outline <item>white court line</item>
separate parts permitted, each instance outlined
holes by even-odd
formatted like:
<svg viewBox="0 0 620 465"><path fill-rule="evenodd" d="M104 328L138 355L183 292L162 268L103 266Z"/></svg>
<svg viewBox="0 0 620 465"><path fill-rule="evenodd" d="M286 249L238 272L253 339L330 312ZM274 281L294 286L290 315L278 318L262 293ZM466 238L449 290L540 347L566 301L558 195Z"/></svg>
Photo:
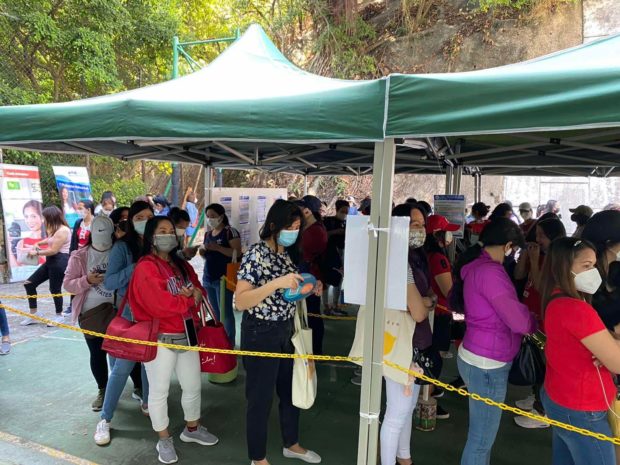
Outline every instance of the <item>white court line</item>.
<svg viewBox="0 0 620 465"><path fill-rule="evenodd" d="M20 447L44 454L53 458L59 459L71 464L78 465L99 465L94 462L80 458L64 452L33 442L23 438L0 431L0 440Z"/></svg>

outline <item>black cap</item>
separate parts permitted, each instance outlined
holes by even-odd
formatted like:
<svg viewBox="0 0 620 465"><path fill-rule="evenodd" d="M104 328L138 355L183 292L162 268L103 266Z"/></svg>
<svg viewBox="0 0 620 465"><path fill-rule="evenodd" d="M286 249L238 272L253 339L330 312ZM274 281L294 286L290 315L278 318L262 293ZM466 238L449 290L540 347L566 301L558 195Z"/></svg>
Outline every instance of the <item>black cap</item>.
<svg viewBox="0 0 620 465"><path fill-rule="evenodd" d="M322 205L320 199L315 196L310 195L306 195L300 200L294 202L298 205L303 208L308 208L311 212L316 213L320 213Z"/></svg>
<svg viewBox="0 0 620 465"><path fill-rule="evenodd" d="M582 233L581 238L589 241L593 243L599 251L605 249L608 243L616 243L620 242L620 211L612 210L607 210L596 213L588 220Z"/></svg>

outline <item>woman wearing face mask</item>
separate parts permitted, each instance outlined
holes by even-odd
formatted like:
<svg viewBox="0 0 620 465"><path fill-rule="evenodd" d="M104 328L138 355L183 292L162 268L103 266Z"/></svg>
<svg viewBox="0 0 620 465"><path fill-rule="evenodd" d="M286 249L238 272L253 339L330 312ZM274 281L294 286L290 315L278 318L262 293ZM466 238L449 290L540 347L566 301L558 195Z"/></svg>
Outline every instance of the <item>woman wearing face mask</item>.
<svg viewBox="0 0 620 465"><path fill-rule="evenodd" d="M336 211L336 215L332 217L326 217L323 221L327 233L328 241L323 268L324 285L323 298L325 313L329 315L343 316L347 313L339 309L341 289L343 262L345 242L346 221L350 207L349 201L343 200L338 200L335 205Z"/></svg>
<svg viewBox="0 0 620 465"><path fill-rule="evenodd" d="M169 218L157 216L147 222L143 238L143 257L136 266L130 284L129 305L136 321L159 320L159 342L190 346L187 326L194 332L198 312L205 292L191 266L177 255L179 244L174 225ZM168 399L170 384L173 373L177 376L182 389L181 401L186 425L180 436L181 441L210 446L217 444L218 438L200 425L201 395L201 375L199 354L195 351L178 351L158 346L156 358L145 364L150 384L149 409L153 429L158 433L159 439L156 447L160 462L167 464L178 462L178 458L169 432Z"/></svg>
<svg viewBox="0 0 620 465"><path fill-rule="evenodd" d="M101 200L99 204L95 209L95 215L100 215L109 216L116 207L116 199L111 191L105 191L102 195Z"/></svg>
<svg viewBox="0 0 620 465"><path fill-rule="evenodd" d="M115 243L111 250L103 284L105 288L115 292L116 306L122 302L137 262L142 257L143 237L147 221L154 216L150 205L144 201L136 201L131 205L128 215L127 233ZM141 411L148 416L148 380L144 368L132 361L110 357L111 370L106 388L100 422L97 425L94 439L96 444L102 446L110 443L110 423L128 378L131 374L135 387L132 397L140 402ZM130 306L125 305L122 316L129 320L133 320Z"/></svg>
<svg viewBox="0 0 620 465"><path fill-rule="evenodd" d="M548 416L553 419L608 436L612 436L607 414L610 404L615 398L616 388L610 373L620 374L620 342L612 336L595 310L590 304L591 295L599 289L602 279L596 267L596 248L589 242L575 238L560 238L551 243L544 271L547 278L543 290L543 302L545 306L545 326L547 338L545 349L547 367L542 398ZM616 465L614 446L610 443L587 437L558 428L553 428L553 465L571 464L578 465L598 464L603 465Z"/></svg>
<svg viewBox="0 0 620 465"><path fill-rule="evenodd" d="M84 198L78 204L77 209L77 213L80 219L74 224L73 230L71 238L70 252L86 246L89 242L91 231L91 226L95 213L95 208L93 202Z"/></svg>
<svg viewBox="0 0 620 465"><path fill-rule="evenodd" d="M426 239L424 247L428 260L431 279L431 287L438 298L433 327L433 344L443 357L448 357L451 339L450 329L452 318L452 313L448 307L447 297L452 287L452 269L445 250L453 242L452 232L459 230L459 225L450 223L446 218L440 215L430 215L426 223Z"/></svg>
<svg viewBox="0 0 620 465"><path fill-rule="evenodd" d="M459 348L457 360L459 372L469 391L498 402L505 402L510 367L520 347L522 336L534 332L536 328L536 321L525 305L519 302L514 286L503 266L504 259L513 253L513 248L525 245L523 235L518 225L506 218L497 218L488 224L482 232L479 243L471 247L459 257L455 272L455 281L451 295L450 308L454 311L464 312L467 323L464 340ZM467 442L461 458L461 465L489 465L491 452L500 423L502 411L478 401L469 400L469 428Z"/></svg>
<svg viewBox="0 0 620 465"><path fill-rule="evenodd" d="M241 245L240 234L235 228L231 227L225 209L222 205L215 203L207 206L206 211L207 224L210 229L205 235L203 248L200 252L205 259L205 265L203 275L203 285L207 292L217 318L220 319L222 309L220 309L221 295L221 281L226 275L226 267L231 261L235 250L240 260L241 254ZM226 288L224 298L225 326L226 332L231 342L236 346L236 323L232 305L233 293Z"/></svg>
<svg viewBox="0 0 620 465"><path fill-rule="evenodd" d="M246 350L293 354L294 350L291 340L294 331L293 318L296 304L284 300L284 290L296 289L302 279L286 249L297 245L302 224L301 211L295 203L278 199L268 212L263 228L260 233L261 241L248 249L244 255L240 266L235 297L237 310L243 311L241 330L241 349ZM299 446L299 409L292 404L292 379L293 363L292 359L244 357L243 362L246 373L247 418L246 423L248 454L253 465L269 465L266 455L267 431L274 389L280 398L279 412L283 446L283 455L288 458L297 458L309 463L321 463L321 456Z"/></svg>
<svg viewBox="0 0 620 465"><path fill-rule="evenodd" d="M114 235L117 240L122 238L126 234L127 230L129 214L129 207L119 207L114 210L109 216L115 226L115 230Z"/></svg>
<svg viewBox="0 0 620 465"><path fill-rule="evenodd" d="M31 314L35 314L37 310L37 287L44 282L49 280L50 293L59 295L62 291L62 284L69 257L70 238L71 232L61 210L55 206L51 206L44 209L42 213L44 224L48 234L47 238L40 241L27 253L29 257L45 257L46 261L24 282L24 287L28 296L28 301ZM53 297L56 314L55 322L64 323L64 317L62 316L63 296ZM35 321L29 318L21 322L22 325L28 325Z"/></svg>
<svg viewBox="0 0 620 465"><path fill-rule="evenodd" d="M299 248L301 255L298 261L300 272L312 274L317 279L321 292L315 296L309 296L306 300L308 313L321 315L321 296L323 288L322 266L327 248L328 240L327 233L322 221L321 211L322 203L316 196L307 195L297 202L301 210L303 219L302 233ZM314 355L323 355L324 322L322 318L311 317L308 324L312 330L313 350Z"/></svg>
<svg viewBox="0 0 620 465"><path fill-rule="evenodd" d="M63 283L66 290L74 295L72 306L72 316L73 322L79 322L81 328L98 332L105 333L108 325L115 313L113 304L114 292L105 288L103 282L114 237L114 227L112 221L106 217L98 216L92 222L92 232L89 236L87 245L72 253L69 260ZM90 368L98 387L98 394L91 406L93 412L102 410L105 391L108 380L108 366L106 352L102 350L103 339L85 335L86 342L90 353Z"/></svg>
<svg viewBox="0 0 620 465"><path fill-rule="evenodd" d="M404 386L384 375L386 386L386 411L380 433L381 464L412 465L411 454L411 437L413 414L420 393L420 385L415 383L411 386ZM411 317L416 323L412 339L413 349L424 350L429 346L428 342L421 343L420 332L425 333L427 340L430 335L430 326L428 322L429 307L424 304L422 297L417 287L411 266L408 266L407 293L407 308ZM411 215L412 211L411 204L404 204L394 208L391 216L402 216L410 218L410 229L414 226Z"/></svg>
<svg viewBox="0 0 620 465"><path fill-rule="evenodd" d="M542 271L543 266L546 255L552 241L567 236L563 223L558 218L547 218L539 221L533 226L536 242L529 242L526 250L522 252L516 267L514 275L516 280L527 279L523 293L523 302L535 317L540 328L544 331L541 290L546 276ZM542 386L536 384L533 388L533 393L525 399L516 401L516 406L524 410L529 410L538 415L545 415L544 408L540 399L540 390ZM515 417L514 421L518 426L529 429L542 428L548 428L550 424L524 417Z"/></svg>

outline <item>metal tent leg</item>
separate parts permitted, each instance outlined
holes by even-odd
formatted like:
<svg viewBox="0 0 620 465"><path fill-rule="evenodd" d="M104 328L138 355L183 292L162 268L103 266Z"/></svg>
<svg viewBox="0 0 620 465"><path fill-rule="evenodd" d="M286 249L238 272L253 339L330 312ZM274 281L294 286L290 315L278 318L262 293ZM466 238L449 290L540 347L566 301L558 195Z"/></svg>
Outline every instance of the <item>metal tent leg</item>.
<svg viewBox="0 0 620 465"><path fill-rule="evenodd" d="M445 194L448 195L452 193L453 176L454 172L454 168L451 166L447 166L446 169L445 191Z"/></svg>
<svg viewBox="0 0 620 465"><path fill-rule="evenodd" d="M454 169L452 188L452 194L460 194L461 186L462 173L463 169L460 165Z"/></svg>
<svg viewBox="0 0 620 465"><path fill-rule="evenodd" d="M308 175L304 175L304 196L308 195L308 186L309 188L308 181Z"/></svg>
<svg viewBox="0 0 620 465"><path fill-rule="evenodd" d="M204 172L205 182L204 194L205 204L205 209L211 202L212 197L213 177L213 169L209 166L204 165L205 174Z"/></svg>
<svg viewBox="0 0 620 465"><path fill-rule="evenodd" d="M360 421L357 465L376 465L378 448L379 418L381 403L384 315L384 308L386 300L389 234L382 232L376 236L370 233L369 241L368 278L366 300L366 311L364 323L364 340L362 384L360 407ZM387 139L383 142L375 144L372 200L370 221L378 228L389 228L391 221L391 211L395 158L395 143L393 139Z"/></svg>

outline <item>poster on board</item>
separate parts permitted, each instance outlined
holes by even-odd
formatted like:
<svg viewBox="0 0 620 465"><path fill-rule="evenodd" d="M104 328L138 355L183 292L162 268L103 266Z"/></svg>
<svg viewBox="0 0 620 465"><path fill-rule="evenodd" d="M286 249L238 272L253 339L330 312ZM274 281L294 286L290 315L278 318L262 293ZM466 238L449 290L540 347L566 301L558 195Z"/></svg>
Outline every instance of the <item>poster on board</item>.
<svg viewBox="0 0 620 465"><path fill-rule="evenodd" d="M43 207L39 172L37 167L5 164L0 164L0 175L1 183L0 192L4 217L6 253L10 270L11 282L24 281L45 261L45 257L28 257L28 252L34 250L34 246L45 237L42 213Z"/></svg>
<svg viewBox="0 0 620 465"><path fill-rule="evenodd" d="M465 204L465 195L434 195L434 213L445 217L450 223L457 224L460 226L459 230L453 233L453 237L462 239L464 236L465 214L466 207Z"/></svg>
<svg viewBox="0 0 620 465"><path fill-rule="evenodd" d="M365 305L368 277L369 219L368 215L347 216L345 247L344 270L344 280L343 285L345 302L358 305ZM390 239L389 244L387 294L386 308L403 311L407 311L406 300L407 276L409 240L409 219L405 217L392 217L389 231Z"/></svg>
<svg viewBox="0 0 620 465"><path fill-rule="evenodd" d="M92 200L91 186L87 169L83 167L52 166L55 177L62 204L62 208L66 221L72 229L74 225L79 218L77 211L77 205L81 199L87 199Z"/></svg>
<svg viewBox="0 0 620 465"><path fill-rule="evenodd" d="M224 208L225 209L225 213L229 219L231 218L232 214L232 197L228 196L222 196L224 197L220 197L219 202Z"/></svg>

